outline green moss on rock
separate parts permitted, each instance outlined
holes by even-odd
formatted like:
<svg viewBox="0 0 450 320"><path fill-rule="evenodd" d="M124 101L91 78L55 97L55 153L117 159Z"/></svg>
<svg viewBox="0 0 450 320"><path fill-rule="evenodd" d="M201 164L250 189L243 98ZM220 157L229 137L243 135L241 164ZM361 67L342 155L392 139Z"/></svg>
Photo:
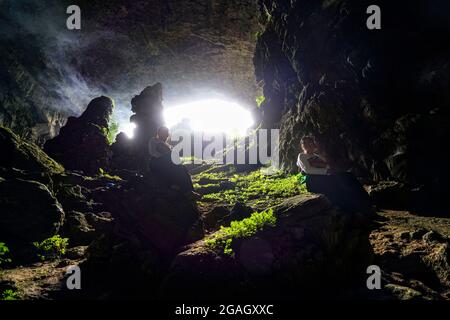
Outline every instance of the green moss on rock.
<svg viewBox="0 0 450 320"><path fill-rule="evenodd" d="M34 143L27 142L21 139L9 129L2 126L0 126L0 149L3 155L0 159L0 166L5 167L11 167L36 172L56 173L60 173L64 171L64 169L61 165L51 158Z"/></svg>

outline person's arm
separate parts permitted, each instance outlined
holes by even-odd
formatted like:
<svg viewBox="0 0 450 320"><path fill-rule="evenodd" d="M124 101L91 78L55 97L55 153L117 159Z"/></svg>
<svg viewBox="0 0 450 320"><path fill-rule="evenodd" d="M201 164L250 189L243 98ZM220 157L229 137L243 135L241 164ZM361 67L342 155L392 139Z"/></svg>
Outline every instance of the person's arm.
<svg viewBox="0 0 450 320"><path fill-rule="evenodd" d="M157 146L157 150L160 154L164 155L170 153L171 153L171 149L170 148L167 144L163 143L159 143Z"/></svg>
<svg viewBox="0 0 450 320"><path fill-rule="evenodd" d="M327 163L323 160L318 157L314 157L310 159L308 159L308 163L313 167L320 168L325 168L327 167Z"/></svg>

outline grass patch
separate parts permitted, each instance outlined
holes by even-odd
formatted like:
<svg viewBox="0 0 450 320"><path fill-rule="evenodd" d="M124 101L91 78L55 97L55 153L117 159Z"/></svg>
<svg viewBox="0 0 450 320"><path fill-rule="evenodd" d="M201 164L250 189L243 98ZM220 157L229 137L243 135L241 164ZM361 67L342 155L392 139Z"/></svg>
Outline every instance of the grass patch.
<svg viewBox="0 0 450 320"><path fill-rule="evenodd" d="M260 171L255 171L248 174L235 174L229 178L225 178L217 174L210 174L203 176L209 179L207 183L214 183L213 181L219 182L225 180L235 183L235 188L205 195L203 200L210 201L224 202L233 206L236 202L246 203L251 202L256 205L261 204L273 205L280 202L285 198L297 195L301 193L307 193L306 186L298 181L302 178L301 174L287 175L281 172L270 175L265 175Z"/></svg>
<svg viewBox="0 0 450 320"><path fill-rule="evenodd" d="M34 242L33 244L38 251L37 255L41 261L52 259L56 259L62 257L66 253L66 249L68 245L68 238L63 238L62 239L60 235L56 235L52 237L47 239L46 239L41 242Z"/></svg>
<svg viewBox="0 0 450 320"><path fill-rule="evenodd" d="M225 227L221 226L221 229L205 240L205 244L210 248L223 251L224 254L231 255L233 254L232 245L234 239L253 236L253 235L267 227L274 227L276 224L276 218L271 209L265 211L253 213L250 217L239 221L232 221L229 227Z"/></svg>
<svg viewBox="0 0 450 320"><path fill-rule="evenodd" d="M226 174L225 172L219 172L213 173L207 172L203 172L201 173L196 175L192 177L192 180L194 184L200 185L211 184L217 184L221 182L222 181L227 181L229 178Z"/></svg>

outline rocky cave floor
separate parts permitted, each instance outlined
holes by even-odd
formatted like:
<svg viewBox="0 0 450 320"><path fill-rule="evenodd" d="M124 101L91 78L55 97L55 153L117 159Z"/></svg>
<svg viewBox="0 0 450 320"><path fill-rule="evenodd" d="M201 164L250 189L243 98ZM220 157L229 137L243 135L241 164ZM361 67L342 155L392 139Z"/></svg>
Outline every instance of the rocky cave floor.
<svg viewBox="0 0 450 320"><path fill-rule="evenodd" d="M125 248L119 249L125 242L108 240L113 243L111 252L111 244L105 244L105 230L111 230L111 217L101 212L106 208L92 199L100 200L98 194L108 194L113 190L133 196L129 188L130 182L135 189L140 189L137 176L128 172L128 179L106 174L90 177L81 176L78 172L66 172L62 174L66 194L56 191L58 199L66 211L75 209L94 212L89 218L73 211L66 215L66 228L59 230L62 235L69 238L69 246L64 255L43 261L31 261L23 264L6 266L0 273L0 288L3 293L3 299L52 299L85 298L105 299L117 296L103 285L99 284L99 292L90 293L86 296L65 290L66 268L71 265L90 266L105 263L118 266L110 268L125 272L131 267L121 260L128 256L121 251L131 251L129 258L136 260L140 270L146 268L141 249L137 250L129 243L143 241L134 236L124 235L126 228L113 229L127 239ZM406 211L377 209L376 217L370 221L368 236L373 254L371 263L380 266L382 273L382 290L351 294L351 298L418 300L441 300L450 298L450 260L449 256L450 218L426 216ZM249 218L253 212L279 206L307 192L297 183L297 177L279 173L271 176L266 176L263 169L245 168L211 165L189 165L196 191L204 196L197 203L198 211L203 230L198 230L198 226L190 229L191 238L182 249L178 248L172 257L178 253L175 262L169 262L169 271L158 271L165 274L162 287L167 286L167 274L173 274L180 256L190 257L205 254L204 239L209 237L222 226L229 226L231 221ZM176 271L173 281L169 280L167 292L171 292L171 283L179 283L177 276L183 277L190 273ZM155 271L146 270L141 276L155 279ZM126 276L128 289L139 286ZM94 274L99 283L103 282L95 271L90 273ZM132 298L133 294L127 292L121 297ZM12 172L4 170L2 176L7 176ZM316 196L306 195L311 202ZM173 208L167 208L166 213L170 215ZM187 263L178 262L182 269ZM144 298L139 291L134 295ZM54 191L57 180L53 177ZM27 175L21 170L17 175ZM256 259L259 265L265 265ZM93 280L89 274L89 281Z"/></svg>

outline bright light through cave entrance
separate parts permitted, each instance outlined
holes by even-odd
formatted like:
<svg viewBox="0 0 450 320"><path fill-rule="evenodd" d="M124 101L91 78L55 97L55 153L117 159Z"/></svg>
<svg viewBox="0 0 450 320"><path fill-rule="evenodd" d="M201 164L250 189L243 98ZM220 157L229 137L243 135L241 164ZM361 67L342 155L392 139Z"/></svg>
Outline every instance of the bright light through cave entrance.
<svg viewBox="0 0 450 320"><path fill-rule="evenodd" d="M121 131L125 133L129 138L133 138L134 136L134 129L136 128L136 124L131 122L124 124L120 129L119 131Z"/></svg>
<svg viewBox="0 0 450 320"><path fill-rule="evenodd" d="M233 102L215 99L209 99L165 108L164 117L166 124L170 129L184 123L191 129L196 132L217 133L224 133L233 136L244 136L247 132L254 122L250 112L243 107Z"/></svg>

